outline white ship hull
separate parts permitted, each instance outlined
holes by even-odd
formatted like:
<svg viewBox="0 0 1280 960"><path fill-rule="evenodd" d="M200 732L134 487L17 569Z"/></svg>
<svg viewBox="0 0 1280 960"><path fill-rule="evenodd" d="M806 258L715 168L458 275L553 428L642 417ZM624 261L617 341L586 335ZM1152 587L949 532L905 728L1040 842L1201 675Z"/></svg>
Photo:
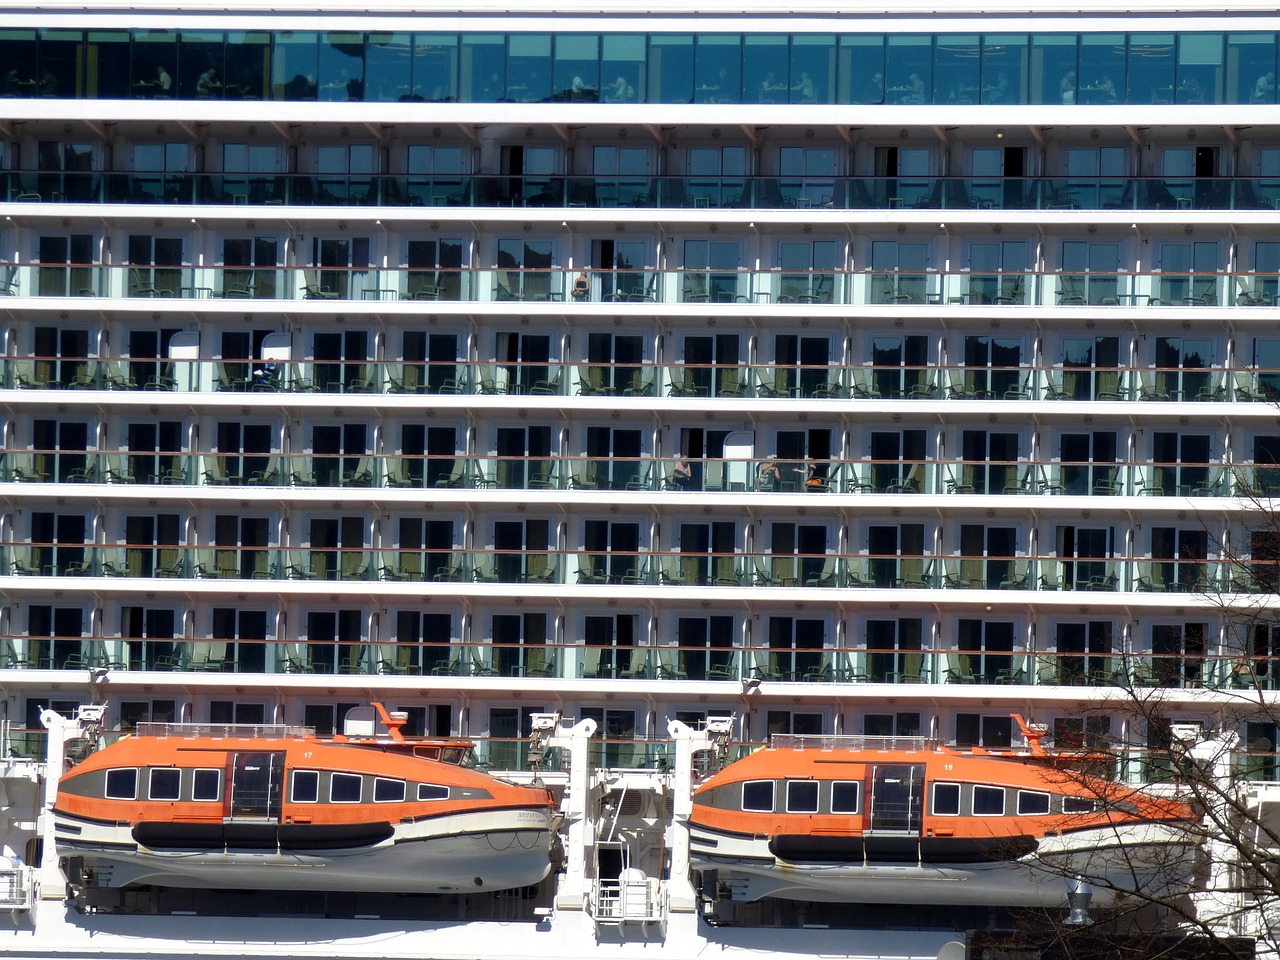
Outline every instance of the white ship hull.
<svg viewBox="0 0 1280 960"><path fill-rule="evenodd" d="M721 889L729 888L728 900L753 901L768 897L816 902L923 903L965 906L1010 906L1060 908L1065 904L1067 880L1076 876L1087 877L1094 889L1093 904L1100 907L1112 906L1118 894L1138 890L1161 897L1187 890L1196 862L1195 847L1183 825L1149 824L1084 831L1042 841L1036 852L1016 859L969 863L786 862L771 855L767 839L732 836L697 827L691 833L691 860L696 871L716 870Z"/></svg>
<svg viewBox="0 0 1280 960"><path fill-rule="evenodd" d="M148 884L172 887L227 889L359 890L410 893L470 893L517 888L540 882L551 869L548 854L551 817L547 811L513 810L459 814L395 826L390 837L380 842L340 849L265 849L149 847L137 842L127 826L91 823L59 816L54 828L61 856L81 856L97 887L121 887Z"/></svg>

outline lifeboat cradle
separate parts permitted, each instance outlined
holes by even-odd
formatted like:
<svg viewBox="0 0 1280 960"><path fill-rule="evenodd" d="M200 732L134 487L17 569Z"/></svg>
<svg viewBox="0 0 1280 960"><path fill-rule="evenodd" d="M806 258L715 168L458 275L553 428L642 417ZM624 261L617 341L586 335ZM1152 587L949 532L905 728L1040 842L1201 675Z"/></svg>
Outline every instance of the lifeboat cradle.
<svg viewBox="0 0 1280 960"><path fill-rule="evenodd" d="M689 831L695 758L706 751L723 758L733 732L733 717L710 718L701 731L675 720L667 725L674 755L662 759L654 772L593 765L590 753L597 723L589 718L567 726L557 713L534 715L529 758L535 769L548 749L567 754L569 774L561 807L566 866L555 900L556 910L583 910L591 918L598 935L611 931L625 937L625 928L639 929L643 935L663 937L671 913L694 914L698 900L689 881Z"/></svg>

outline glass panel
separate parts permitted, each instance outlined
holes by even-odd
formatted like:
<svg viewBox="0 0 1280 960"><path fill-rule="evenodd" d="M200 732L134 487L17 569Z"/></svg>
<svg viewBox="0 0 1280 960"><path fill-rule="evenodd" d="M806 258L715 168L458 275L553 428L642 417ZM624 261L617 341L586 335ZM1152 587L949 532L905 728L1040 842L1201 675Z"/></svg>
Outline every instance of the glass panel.
<svg viewBox="0 0 1280 960"><path fill-rule="evenodd" d="M187 99L222 99L225 92L225 43L223 33L201 33L183 32L180 37L180 53L178 83L178 96Z"/></svg>
<svg viewBox="0 0 1280 960"><path fill-rule="evenodd" d="M1169 103L1174 101L1174 36L1170 34L1136 34L1131 37L1130 44L1128 92L1127 96L1128 102L1151 103Z"/></svg>
<svg viewBox="0 0 1280 960"><path fill-rule="evenodd" d="M741 103L742 78L741 73L742 40L738 34L712 34L699 36L696 41L695 59L694 96L696 101L702 103Z"/></svg>
<svg viewBox="0 0 1280 960"><path fill-rule="evenodd" d="M1027 103L1027 80L1028 38L1024 35L992 35L983 37L982 62L982 103Z"/></svg>
<svg viewBox="0 0 1280 960"><path fill-rule="evenodd" d="M928 102L933 90L931 36L889 36L888 41L888 50L885 75L887 84L886 101L892 103L916 104Z"/></svg>
<svg viewBox="0 0 1280 960"><path fill-rule="evenodd" d="M1223 46L1223 35L1214 33L1180 35L1178 39L1177 87L1176 101L1180 103L1216 103L1222 100L1224 51Z"/></svg>
<svg viewBox="0 0 1280 960"><path fill-rule="evenodd" d="M411 92L411 72L412 68L410 35L406 33L369 34L365 48L364 97L371 102L389 102L408 99Z"/></svg>
<svg viewBox="0 0 1280 960"><path fill-rule="evenodd" d="M1034 103L1080 103L1078 88L1077 65L1077 39L1076 35L1051 34L1033 36L1031 41L1028 101Z"/></svg>
<svg viewBox="0 0 1280 960"><path fill-rule="evenodd" d="M508 52L507 99L518 102L539 102L549 100L552 92L551 39L550 34L513 34L508 37Z"/></svg>
<svg viewBox="0 0 1280 960"><path fill-rule="evenodd" d="M315 100L317 96L318 38L315 33L278 32L274 36L274 50L272 58L272 98L278 100Z"/></svg>
<svg viewBox="0 0 1280 960"><path fill-rule="evenodd" d="M1079 64L1079 79L1076 102L1085 104L1116 103L1124 90L1125 74L1125 38L1123 34L1091 34L1080 37Z"/></svg>
<svg viewBox="0 0 1280 960"><path fill-rule="evenodd" d="M786 93L789 88L789 62L788 39L787 35L747 35L744 41L743 85L743 102L774 103L787 101Z"/></svg>
<svg viewBox="0 0 1280 960"><path fill-rule="evenodd" d="M835 86L835 37L831 35L794 35L792 39L791 60L791 103L830 103Z"/></svg>
<svg viewBox="0 0 1280 960"><path fill-rule="evenodd" d="M128 99L131 95L129 80L130 68L130 34L124 31L92 31L88 37L87 89L85 94L90 98ZM10 66L5 76L3 95L7 97L30 96L35 81L25 81L19 67ZM5 57L4 41L0 39L0 61L12 64L13 60Z"/></svg>
<svg viewBox="0 0 1280 960"><path fill-rule="evenodd" d="M651 38L649 61L650 68L648 101L664 103L690 103L693 98L693 37L689 35L656 35Z"/></svg>
<svg viewBox="0 0 1280 960"><path fill-rule="evenodd" d="M935 73L934 84L939 100L950 103L970 104L979 102L980 89L979 85L980 67L978 34L963 35L945 35L937 37L934 58Z"/></svg>
<svg viewBox="0 0 1280 960"><path fill-rule="evenodd" d="M0 30L0 63L4 63L3 97L35 97L38 92L38 81L35 30ZM109 42L120 43L118 38L123 37L124 50L126 57L128 50L128 34L101 34L107 38L114 38ZM124 82L127 83L127 59L124 66Z"/></svg>
<svg viewBox="0 0 1280 960"><path fill-rule="evenodd" d="M1225 98L1228 102L1243 103L1275 103L1275 88L1277 53L1276 35L1271 33L1251 33L1247 34L1228 34L1227 41L1226 91Z"/></svg>
<svg viewBox="0 0 1280 960"><path fill-rule="evenodd" d="M637 96L643 97L647 88L647 78L645 48L646 38L639 34L627 35L605 35L602 45L602 63L601 74L604 85L602 92L605 102L636 102Z"/></svg>
<svg viewBox="0 0 1280 960"><path fill-rule="evenodd" d="M842 36L839 41L839 87L837 93L837 103L882 103L885 99L885 70L884 37L877 35L860 36Z"/></svg>
<svg viewBox="0 0 1280 960"><path fill-rule="evenodd" d="M434 102L451 102L458 99L458 78L459 50L457 37L452 34L416 34L413 43L412 90L400 95L398 99L424 100ZM489 67L487 62L482 66Z"/></svg>
<svg viewBox="0 0 1280 960"><path fill-rule="evenodd" d="M553 86L555 99L596 102L600 99L599 37L593 34L556 36Z"/></svg>
<svg viewBox="0 0 1280 960"><path fill-rule="evenodd" d="M360 101L364 99L364 39L361 33L328 33L323 35L318 48L319 58L319 99L327 101Z"/></svg>
<svg viewBox="0 0 1280 960"><path fill-rule="evenodd" d="M271 95L267 82L271 75L271 35L264 32L250 33L230 33L227 38L226 57L227 81L226 96L250 100L268 99Z"/></svg>
<svg viewBox="0 0 1280 960"><path fill-rule="evenodd" d="M465 102L496 102L506 97L506 62L505 37L500 34L464 34L461 43L460 76L460 99ZM415 75L415 86L425 88L425 84ZM415 54L415 67L419 58Z"/></svg>
<svg viewBox="0 0 1280 960"><path fill-rule="evenodd" d="M76 31L42 30L39 35L39 96L45 98L81 96L82 92L83 70L83 33ZM153 79L157 79L157 63L151 62L151 74ZM162 44L157 50L157 56L166 57ZM166 38L173 39L171 34L161 34ZM167 56L172 57L171 49Z"/></svg>

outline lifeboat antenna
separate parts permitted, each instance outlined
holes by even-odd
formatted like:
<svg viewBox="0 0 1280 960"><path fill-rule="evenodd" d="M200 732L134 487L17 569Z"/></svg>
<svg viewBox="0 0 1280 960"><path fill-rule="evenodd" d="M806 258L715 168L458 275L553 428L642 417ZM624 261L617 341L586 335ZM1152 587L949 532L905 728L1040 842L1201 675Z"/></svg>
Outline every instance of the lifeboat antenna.
<svg viewBox="0 0 1280 960"><path fill-rule="evenodd" d="M404 737L401 728L407 723L407 715L399 712L390 713L380 701L371 701L371 705L376 712L379 720L386 728L389 737L393 742L400 743L404 742Z"/></svg>
<svg viewBox="0 0 1280 960"><path fill-rule="evenodd" d="M1034 756L1046 756L1046 751L1040 742L1048 732L1048 725L1041 723L1033 723L1026 721L1019 713L1014 713L1010 716L1016 721L1024 738L1028 745L1029 752Z"/></svg>

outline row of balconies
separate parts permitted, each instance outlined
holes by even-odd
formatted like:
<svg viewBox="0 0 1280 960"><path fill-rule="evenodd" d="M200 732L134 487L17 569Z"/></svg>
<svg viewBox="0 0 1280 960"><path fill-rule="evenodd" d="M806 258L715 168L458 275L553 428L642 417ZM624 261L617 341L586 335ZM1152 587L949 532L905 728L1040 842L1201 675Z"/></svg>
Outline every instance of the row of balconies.
<svg viewBox="0 0 1280 960"><path fill-rule="evenodd" d="M552 360L533 362L425 362L310 359L296 361L211 359L187 361L158 358L87 358L64 356L11 357L0 361L4 385L12 388L176 392L415 394L490 396L561 396L840 400L844 399L1267 402L1280 398L1280 370L1250 366L1228 367L1197 356L1182 367L1035 365L993 366L822 363L711 364L634 362L592 363ZM289 354L287 333L269 355Z"/></svg>
<svg viewBox="0 0 1280 960"><path fill-rule="evenodd" d="M935 210L1273 210L1280 201L1280 177L929 177L621 176L454 174L441 175L180 173L156 171L100 172L17 170L7 173L2 200L10 202L288 206L630 208L677 209L814 209L881 210L909 208Z"/></svg>
<svg viewBox="0 0 1280 960"><path fill-rule="evenodd" d="M516 302L583 302L696 304L901 305L1165 306L1184 307L1274 305L1277 293L1277 274L1265 271L1072 273L1012 269L1004 271L905 269L748 269L707 267L611 269L523 268L518 265L470 268L399 265L391 268L335 266L266 267L129 264L52 264L0 262L0 293L12 296L41 297L278 300Z"/></svg>
<svg viewBox="0 0 1280 960"><path fill-rule="evenodd" d="M559 552L547 550L453 549L286 548L266 545L218 547L100 545L62 542L5 544L9 573L19 576L238 580L548 584L784 588L1046 591L1106 593L1256 594L1276 592L1280 570L1275 559L1217 558L1136 558L1120 556L982 556L877 554L867 550L845 553L607 551Z"/></svg>
<svg viewBox="0 0 1280 960"><path fill-rule="evenodd" d="M414 488L499 490L675 492L893 494L968 494L1032 496L1260 497L1280 496L1280 464L1250 464L1035 460L891 459L826 459L815 461L767 458L609 457L557 456L512 457L448 455L280 454L263 451L192 452L0 451L0 479L12 483L31 483L299 488Z"/></svg>
<svg viewBox="0 0 1280 960"><path fill-rule="evenodd" d="M265 641L100 638L15 636L3 641L2 669L29 669L292 674L581 679L796 682L862 684L1038 686L1110 686L1136 688L1276 689L1279 662L1269 657L1205 651L1203 642L1189 636L1181 650L1158 652L979 650L885 650L795 646L737 649L731 646L691 647L607 646L535 643L522 644L445 642L430 645L331 641L282 643Z"/></svg>

